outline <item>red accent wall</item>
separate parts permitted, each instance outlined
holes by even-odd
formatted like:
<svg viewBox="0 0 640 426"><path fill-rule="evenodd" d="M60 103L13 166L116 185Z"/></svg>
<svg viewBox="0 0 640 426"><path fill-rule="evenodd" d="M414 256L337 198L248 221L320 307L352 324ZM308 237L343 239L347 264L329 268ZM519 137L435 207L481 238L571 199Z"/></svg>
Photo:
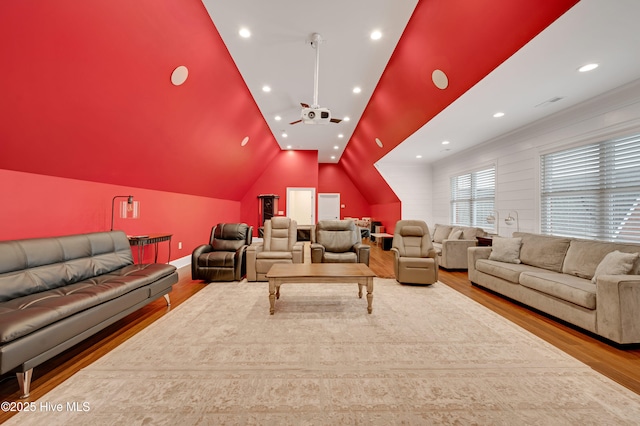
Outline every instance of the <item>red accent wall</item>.
<svg viewBox="0 0 640 426"><path fill-rule="evenodd" d="M339 164L321 163L318 169L318 193L340 193L340 202L345 206L341 211L340 218L349 217L371 217L371 208L369 204Z"/></svg>
<svg viewBox="0 0 640 426"><path fill-rule="evenodd" d="M70 178L239 201L280 149L204 6L200 0L56 0L0 1L0 116L0 168ZM182 86L175 86L170 82L171 72L180 65L188 66L188 78ZM249 143L243 148L240 142L249 135Z"/></svg>
<svg viewBox="0 0 640 426"><path fill-rule="evenodd" d="M396 222L401 219L401 202L392 202L394 203L379 204L371 206L372 216L374 220L382 222L382 225L385 226L385 231L388 233L393 234L395 229Z"/></svg>
<svg viewBox="0 0 640 426"><path fill-rule="evenodd" d="M491 2L462 0L431 0L419 2L344 152L340 163L370 204L389 204L399 200L374 167L375 162L401 143L518 50L579 1L575 0L495 0ZM432 72L437 69L444 71L448 75L449 87L444 90L438 89L431 81ZM376 137L382 141L383 147L378 147L375 142Z"/></svg>
<svg viewBox="0 0 640 426"><path fill-rule="evenodd" d="M318 188L318 156L317 151L304 151L286 150L281 152L268 165L266 169L257 179L241 200L241 220L254 227L254 235L257 235L259 205L258 194L275 194L280 196L278 203L278 209L286 214L286 187L301 187Z"/></svg>
<svg viewBox="0 0 640 426"><path fill-rule="evenodd" d="M140 219L120 219L116 213L113 229L119 229L130 235L161 233L173 233L171 244L171 261L188 255L200 244L208 243L211 227L219 222L237 222L240 217L240 202L175 193L98 183L87 181L41 175L0 169L0 199L4 200L0 209L0 240L5 240L54 236L103 231L108 231L111 226L111 210L112 200L115 195L133 195L135 200L140 201ZM168 244L163 242L159 244L158 262L167 262ZM145 260L151 260L154 251L148 247L145 251ZM177 249L180 240L183 244L182 249Z"/></svg>

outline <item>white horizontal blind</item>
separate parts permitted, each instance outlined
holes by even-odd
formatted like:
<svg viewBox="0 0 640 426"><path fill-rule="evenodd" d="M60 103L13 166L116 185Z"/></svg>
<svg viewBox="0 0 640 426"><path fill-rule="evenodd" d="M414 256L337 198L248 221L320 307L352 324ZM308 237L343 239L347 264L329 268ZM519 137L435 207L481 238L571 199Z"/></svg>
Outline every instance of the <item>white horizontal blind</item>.
<svg viewBox="0 0 640 426"><path fill-rule="evenodd" d="M486 223L486 219L494 209L495 199L495 165L490 168L462 175L451 177L451 223L457 225L476 226L491 230L492 225Z"/></svg>
<svg viewBox="0 0 640 426"><path fill-rule="evenodd" d="M541 156L541 232L545 234L611 241L640 243L640 135L602 142Z"/></svg>

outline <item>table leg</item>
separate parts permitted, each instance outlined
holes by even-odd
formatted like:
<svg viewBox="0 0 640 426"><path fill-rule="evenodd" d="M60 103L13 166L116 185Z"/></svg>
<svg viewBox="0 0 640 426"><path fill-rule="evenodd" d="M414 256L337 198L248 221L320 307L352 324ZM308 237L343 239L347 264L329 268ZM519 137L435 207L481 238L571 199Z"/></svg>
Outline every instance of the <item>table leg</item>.
<svg viewBox="0 0 640 426"><path fill-rule="evenodd" d="M358 297L361 298L362 298L362 292L363 284L359 283L358 284Z"/></svg>
<svg viewBox="0 0 640 426"><path fill-rule="evenodd" d="M371 277L367 279L367 301L368 305L367 309L369 314L373 313L372 312L373 289L373 278Z"/></svg>
<svg viewBox="0 0 640 426"><path fill-rule="evenodd" d="M276 288L275 279L271 278L269 280L269 294L270 310L270 314L272 315L274 314L275 302L276 297L275 292Z"/></svg>

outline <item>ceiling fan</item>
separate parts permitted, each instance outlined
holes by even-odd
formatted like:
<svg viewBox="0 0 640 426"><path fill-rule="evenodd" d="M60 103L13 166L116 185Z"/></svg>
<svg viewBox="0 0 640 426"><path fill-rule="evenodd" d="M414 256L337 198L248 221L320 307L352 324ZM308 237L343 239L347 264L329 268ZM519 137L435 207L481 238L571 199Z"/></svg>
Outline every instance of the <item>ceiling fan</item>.
<svg viewBox="0 0 640 426"><path fill-rule="evenodd" d="M318 106L318 87L319 65L319 45L323 40L319 33L313 33L311 36L311 45L316 51L315 69L314 78L314 96L312 105L301 103L302 108L301 115L301 119L290 123L291 125L296 124L301 122L305 124L315 124L340 123L342 119L336 119L331 117L331 113L329 109Z"/></svg>

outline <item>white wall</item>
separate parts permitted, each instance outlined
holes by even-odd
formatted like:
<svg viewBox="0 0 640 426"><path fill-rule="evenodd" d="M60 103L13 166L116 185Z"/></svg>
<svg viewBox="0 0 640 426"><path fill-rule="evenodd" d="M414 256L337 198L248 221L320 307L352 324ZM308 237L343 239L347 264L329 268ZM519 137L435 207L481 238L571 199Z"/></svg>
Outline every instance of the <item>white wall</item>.
<svg viewBox="0 0 640 426"><path fill-rule="evenodd" d="M450 223L449 202L449 177L478 169L491 164L496 164L496 208L500 216L499 235L508 236L517 229L515 225L509 227L503 222L510 210L517 210L519 217L519 230L527 232L539 232L539 171L540 155L572 146L582 145L588 142L600 141L620 136L640 133L640 79L630 84L614 90L510 133L439 161L431 166L432 189L414 189L413 192L432 193L430 225L434 223ZM413 172L405 167L397 170L394 180L409 182ZM413 210L412 200L401 197L405 209ZM420 198L417 203L424 204Z"/></svg>
<svg viewBox="0 0 640 426"><path fill-rule="evenodd" d="M425 220L428 224L432 223L432 179L431 166L420 164L411 165L395 163L386 163L384 164L376 164L376 167L386 181L401 201L401 219L410 219Z"/></svg>

